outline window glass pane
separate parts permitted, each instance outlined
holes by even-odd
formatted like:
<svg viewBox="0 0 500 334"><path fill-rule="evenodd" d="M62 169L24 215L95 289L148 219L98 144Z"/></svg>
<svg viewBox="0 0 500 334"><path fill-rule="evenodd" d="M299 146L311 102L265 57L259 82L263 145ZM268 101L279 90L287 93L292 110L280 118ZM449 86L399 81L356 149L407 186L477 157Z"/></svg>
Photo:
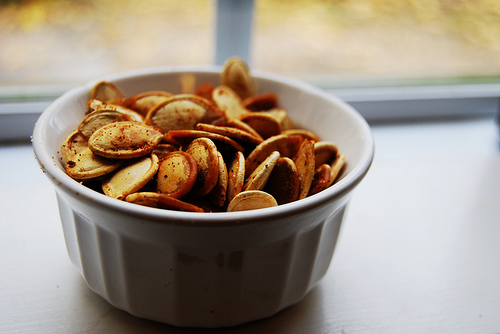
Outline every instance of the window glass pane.
<svg viewBox="0 0 500 334"><path fill-rule="evenodd" d="M206 0L75 0L0 0L0 87L30 85L66 85L84 82L106 74L144 67L170 65L203 64L211 63L214 56L213 3Z"/></svg>
<svg viewBox="0 0 500 334"><path fill-rule="evenodd" d="M496 79L500 73L500 1L495 0L289 0L256 0L252 60L255 68L322 82L336 80L344 84L348 81L394 79L472 78L485 77Z"/></svg>

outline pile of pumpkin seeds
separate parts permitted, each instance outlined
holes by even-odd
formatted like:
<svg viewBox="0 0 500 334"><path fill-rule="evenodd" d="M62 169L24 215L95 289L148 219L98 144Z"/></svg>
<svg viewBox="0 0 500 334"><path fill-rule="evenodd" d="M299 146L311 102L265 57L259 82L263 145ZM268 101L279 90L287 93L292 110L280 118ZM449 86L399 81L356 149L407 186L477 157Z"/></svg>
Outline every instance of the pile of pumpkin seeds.
<svg viewBox="0 0 500 334"><path fill-rule="evenodd" d="M166 91L150 91L127 98L113 82L102 81L93 87L84 119L62 144L61 151L67 174L74 179L108 196L132 203L166 209L199 212L239 211L271 207L299 200L328 188L335 182L345 164L345 158L334 143L320 140L317 135L307 130L294 128L286 110L279 107L279 99L274 93L256 94L255 82L246 63L238 58L231 58L225 63L218 87L206 83L194 88L194 93L172 94Z"/></svg>

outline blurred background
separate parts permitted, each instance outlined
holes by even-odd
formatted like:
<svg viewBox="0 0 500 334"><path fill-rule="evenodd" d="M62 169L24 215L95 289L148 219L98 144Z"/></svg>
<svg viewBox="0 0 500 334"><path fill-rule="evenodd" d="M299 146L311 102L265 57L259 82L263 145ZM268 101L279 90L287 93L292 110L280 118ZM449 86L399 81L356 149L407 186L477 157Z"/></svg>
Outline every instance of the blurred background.
<svg viewBox="0 0 500 334"><path fill-rule="evenodd" d="M437 82L498 82L500 78L500 0L255 0L251 44L250 61L252 68L295 77L315 83L321 86L377 85L387 81L432 83ZM213 64L215 55L215 0L0 0L0 89L12 89L29 86L64 87L76 85L106 74L145 67L171 65Z"/></svg>

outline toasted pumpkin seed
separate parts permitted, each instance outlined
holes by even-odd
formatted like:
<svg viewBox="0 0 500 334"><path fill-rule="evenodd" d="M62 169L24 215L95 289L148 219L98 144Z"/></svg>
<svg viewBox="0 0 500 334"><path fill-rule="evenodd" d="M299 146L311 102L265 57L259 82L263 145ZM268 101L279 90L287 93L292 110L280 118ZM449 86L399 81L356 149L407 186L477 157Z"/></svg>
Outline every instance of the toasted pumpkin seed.
<svg viewBox="0 0 500 334"><path fill-rule="evenodd" d="M276 163L269 178L263 190L273 196L280 205L292 202L298 200L299 194L299 177L296 166L292 159L285 157L280 157Z"/></svg>
<svg viewBox="0 0 500 334"><path fill-rule="evenodd" d="M174 151L163 156L160 162L157 179L157 188L158 192L177 198L181 198L187 194L192 188L196 181L198 172L196 160L188 153L183 151Z"/></svg>
<svg viewBox="0 0 500 334"><path fill-rule="evenodd" d="M218 160L219 172L217 184L213 188L208 195L213 203L220 207L224 205L226 198L228 183L228 173L226 165L222 155L219 151L218 153Z"/></svg>
<svg viewBox="0 0 500 334"><path fill-rule="evenodd" d="M246 63L242 59L234 57L229 59L225 62L223 70L221 74L221 83L229 87L235 91L240 97L242 99L255 95L256 87L254 79L250 74L250 70Z"/></svg>
<svg viewBox="0 0 500 334"><path fill-rule="evenodd" d="M120 161L105 158L95 154L91 151L89 147L87 147L76 154L72 159L67 161L66 171L69 176L77 180L84 180L96 178L111 173L120 167L121 163Z"/></svg>
<svg viewBox="0 0 500 334"><path fill-rule="evenodd" d="M145 123L159 128L165 133L171 130L185 130L194 129L196 124L200 122L215 123L219 122L224 116L223 112L214 107L209 101L199 96L192 94L181 94L175 95L153 108L146 117Z"/></svg>
<svg viewBox="0 0 500 334"><path fill-rule="evenodd" d="M197 212L204 212L203 209L194 205L175 198L164 194L153 192L139 192L128 195L124 200L128 202L150 207L180 211Z"/></svg>
<svg viewBox="0 0 500 334"><path fill-rule="evenodd" d="M100 128L106 125L116 122L125 121L129 120L129 118L121 112L115 110L111 110L101 109L91 113L87 115L79 125L78 130L83 137L88 140L93 133Z"/></svg>
<svg viewBox="0 0 500 334"><path fill-rule="evenodd" d="M211 124L199 123L196 125L196 129L200 130L214 133L226 136L232 139L242 141L244 142L258 145L263 141L262 137L253 135L253 134L243 130L237 128L226 126L219 126Z"/></svg>
<svg viewBox="0 0 500 334"><path fill-rule="evenodd" d="M336 160L338 153L338 149L336 145L330 142L326 141L319 141L314 144L314 148L315 160L316 164L315 169L324 164L330 165Z"/></svg>
<svg viewBox="0 0 500 334"><path fill-rule="evenodd" d="M105 195L121 200L130 194L136 192L145 186L154 176L158 170L158 157L154 154L142 157L132 161L132 162L121 168L108 179L103 181L102 185L102 189Z"/></svg>
<svg viewBox="0 0 500 334"><path fill-rule="evenodd" d="M278 107L279 103L276 94L272 93L268 93L264 94L258 95L248 97L242 101L245 108L250 111L259 111L270 110Z"/></svg>
<svg viewBox="0 0 500 334"><path fill-rule="evenodd" d="M257 190L250 190L241 192L234 197L229 204L227 210L229 212L252 210L265 208L277 206L278 204L273 196L263 191Z"/></svg>
<svg viewBox="0 0 500 334"><path fill-rule="evenodd" d="M247 178L255 169L261 163L274 151L278 151L282 157L291 157L295 156L300 146L302 140L300 136L290 135L279 135L268 138L260 144L250 153L246 159L246 169L245 174Z"/></svg>
<svg viewBox="0 0 500 334"><path fill-rule="evenodd" d="M236 128L249 133L254 137L259 139L260 141L264 140L260 134L247 124L238 119L233 119L227 123L227 126L230 127Z"/></svg>
<svg viewBox="0 0 500 334"><path fill-rule="evenodd" d="M124 98L124 96L120 89L112 82L105 81L101 81L94 85L91 91L91 99L94 98L104 102L118 101Z"/></svg>
<svg viewBox="0 0 500 334"><path fill-rule="evenodd" d="M154 148L153 153L160 157L171 152L177 151L181 148L176 144L160 143Z"/></svg>
<svg viewBox="0 0 500 334"><path fill-rule="evenodd" d="M228 171L228 182L227 195L226 195L228 204L234 197L234 196L241 192L245 181L245 157L241 151L237 151L231 163L230 167Z"/></svg>
<svg viewBox="0 0 500 334"><path fill-rule="evenodd" d="M296 135L300 136L304 139L308 139L313 141L315 142L319 142L320 140L318 136L314 133L310 131L303 129L287 129L282 132L282 134L292 135Z"/></svg>
<svg viewBox="0 0 500 334"><path fill-rule="evenodd" d="M106 125L97 130L89 139L89 147L95 153L103 157L119 159L126 159L139 157L151 153L163 138L163 134L153 127L140 123L127 121L125 122L118 122Z"/></svg>
<svg viewBox="0 0 500 334"><path fill-rule="evenodd" d="M218 144L219 149L226 151L230 148L232 148L238 151L244 151L244 147L232 139L226 136L219 134L211 132L199 130L170 130L165 136L166 141L178 143L180 145L184 145L190 142L195 139L203 137L208 138ZM224 144L223 148L220 144Z"/></svg>
<svg viewBox="0 0 500 334"><path fill-rule="evenodd" d="M61 147L61 154L63 159L66 163L74 159L76 155L88 147L88 143L86 139L75 129L70 135L66 137Z"/></svg>
<svg viewBox="0 0 500 334"><path fill-rule="evenodd" d="M327 188L331 182L330 183L331 177L331 166L327 164L323 164L316 168L311 186L308 195L309 196L313 195Z"/></svg>
<svg viewBox="0 0 500 334"><path fill-rule="evenodd" d="M246 182L243 187L243 191L252 190L262 190L267 182L276 163L280 157L280 153L278 151L274 151L256 168L248 178Z"/></svg>
<svg viewBox="0 0 500 334"><path fill-rule="evenodd" d="M213 142L213 141L207 138L197 138L188 145L185 151L193 157L197 163L198 173L196 182L192 189L192 193L197 196L202 196L207 194L214 188L217 183L219 172L219 161L217 148Z"/></svg>
<svg viewBox="0 0 500 334"><path fill-rule="evenodd" d="M334 183L339 176L341 171L344 167L346 163L346 159L344 154L338 154L336 159L335 160L331 165L331 173L330 182L327 186L327 187Z"/></svg>
<svg viewBox="0 0 500 334"><path fill-rule="evenodd" d="M298 173L299 177L299 200L307 197L314 175L315 170L314 149L314 142L304 139L296 155L293 160L297 168Z"/></svg>
<svg viewBox="0 0 500 334"><path fill-rule="evenodd" d="M146 117L150 110L151 110L155 107L174 95L170 93L165 91L149 91L137 95L133 97L126 99L122 104L129 108L134 110L142 115Z"/></svg>
<svg viewBox="0 0 500 334"><path fill-rule="evenodd" d="M224 112L228 121L239 119L244 115L249 112L244 108L243 103L241 99L231 88L227 86L221 85L222 86L215 87L212 93L212 99L220 110Z"/></svg>

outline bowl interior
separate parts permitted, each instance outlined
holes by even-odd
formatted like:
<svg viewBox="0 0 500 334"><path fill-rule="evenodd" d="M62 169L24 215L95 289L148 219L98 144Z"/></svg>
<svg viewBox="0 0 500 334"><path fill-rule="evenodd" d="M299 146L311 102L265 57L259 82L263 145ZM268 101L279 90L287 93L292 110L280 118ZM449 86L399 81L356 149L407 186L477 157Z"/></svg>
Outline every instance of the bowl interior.
<svg viewBox="0 0 500 334"><path fill-rule="evenodd" d="M332 197L360 180L368 170L373 157L373 143L369 127L363 118L350 106L333 96L304 83L268 74L254 73L258 93L273 92L277 94L281 107L286 109L295 125L318 134L322 140L332 141L346 157L347 165L338 182L328 189L313 196L324 202L324 196ZM84 116L91 89L98 80L112 81L121 89L125 96L130 96L147 91L156 90L165 90L175 94L193 92L201 84L207 82L216 85L220 84L220 68L190 70L166 68L145 70L105 77L69 91L54 102L42 115L36 124L33 136L33 144L36 157L47 173L56 181L71 187L83 187L66 175L60 154L60 146L69 133L77 128ZM315 199L305 198L308 202Z"/></svg>

